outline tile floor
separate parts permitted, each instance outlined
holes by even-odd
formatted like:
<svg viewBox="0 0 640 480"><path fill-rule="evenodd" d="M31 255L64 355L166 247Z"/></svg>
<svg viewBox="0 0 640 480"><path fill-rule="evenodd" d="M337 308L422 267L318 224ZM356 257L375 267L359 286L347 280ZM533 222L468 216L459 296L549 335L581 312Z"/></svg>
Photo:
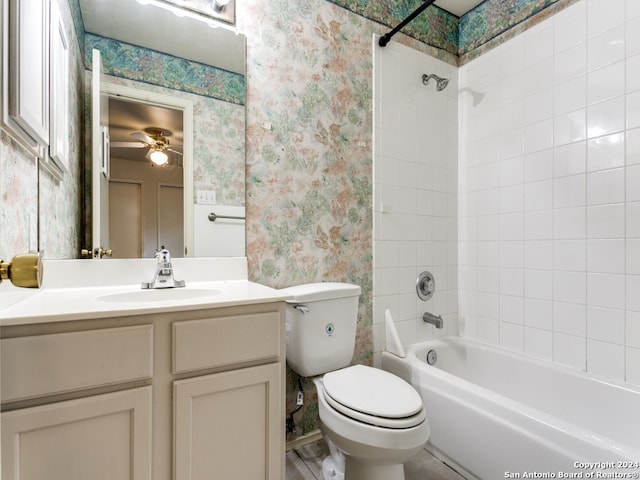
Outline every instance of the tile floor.
<svg viewBox="0 0 640 480"><path fill-rule="evenodd" d="M322 439L287 452L286 459L286 480L322 480L322 462L328 451L326 444ZM405 465L406 480L422 480L426 479L433 480L466 480L462 476L434 457L427 450L423 450Z"/></svg>

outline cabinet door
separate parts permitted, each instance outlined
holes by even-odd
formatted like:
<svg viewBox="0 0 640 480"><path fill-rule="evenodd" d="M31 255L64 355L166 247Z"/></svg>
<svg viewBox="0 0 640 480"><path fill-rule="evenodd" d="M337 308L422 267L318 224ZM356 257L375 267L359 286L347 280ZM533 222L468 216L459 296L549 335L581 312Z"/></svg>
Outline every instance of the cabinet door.
<svg viewBox="0 0 640 480"><path fill-rule="evenodd" d="M175 480L235 479L250 480L280 480L283 472L284 437L282 433L283 413L281 366L275 363L174 382L174 430Z"/></svg>
<svg viewBox="0 0 640 480"><path fill-rule="evenodd" d="M105 480L112 479L151 480L151 386L2 413L2 478L8 480L49 480L54 479L77 480Z"/></svg>
<svg viewBox="0 0 640 480"><path fill-rule="evenodd" d="M9 0L9 35L8 42L10 51L9 60L9 114L12 120L40 145L45 146L49 144L49 2L45 0Z"/></svg>

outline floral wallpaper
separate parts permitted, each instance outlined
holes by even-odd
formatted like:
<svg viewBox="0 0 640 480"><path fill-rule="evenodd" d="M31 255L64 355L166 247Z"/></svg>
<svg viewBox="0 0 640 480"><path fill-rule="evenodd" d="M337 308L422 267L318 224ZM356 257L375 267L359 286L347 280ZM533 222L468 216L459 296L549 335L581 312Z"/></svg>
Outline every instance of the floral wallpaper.
<svg viewBox="0 0 640 480"><path fill-rule="evenodd" d="M24 149L8 134L0 129L0 193L0 200L2 207L0 214L0 259L8 261L16 254L30 251L31 222L38 217L38 168L36 158Z"/></svg>
<svg viewBox="0 0 640 480"><path fill-rule="evenodd" d="M454 55L458 54L458 17L444 10L433 4L424 11L402 29L402 33L420 41ZM389 30L395 27L417 9L424 2L420 0L404 0L393 2L387 2L380 0L328 0L334 3L364 17L387 26Z"/></svg>
<svg viewBox="0 0 640 480"><path fill-rule="evenodd" d="M238 104L244 104L245 94L245 80L244 76L192 61L107 38L86 33L85 38L85 65L90 69L91 61L91 53L93 48L98 49L102 55L103 66L105 73L120 77L152 84L199 95L215 98Z"/></svg>

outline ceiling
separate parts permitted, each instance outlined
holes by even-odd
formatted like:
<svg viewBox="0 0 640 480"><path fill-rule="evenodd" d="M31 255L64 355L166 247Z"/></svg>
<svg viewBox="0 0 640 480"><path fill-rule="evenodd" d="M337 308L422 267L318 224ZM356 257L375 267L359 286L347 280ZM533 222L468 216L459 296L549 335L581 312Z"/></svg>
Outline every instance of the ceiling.
<svg viewBox="0 0 640 480"><path fill-rule="evenodd" d="M138 142L137 138L130 134L137 132L144 132L148 128L158 128L171 132L167 136L170 142L170 147L181 152L183 143L183 111L141 103L121 100L115 97L109 97L109 134L111 157L121 159L139 161L148 161L145 156L149 148L140 148L118 147L114 144L125 142Z"/></svg>
<svg viewBox="0 0 640 480"><path fill-rule="evenodd" d="M460 17L479 4L485 0L436 0L435 5L459 17Z"/></svg>

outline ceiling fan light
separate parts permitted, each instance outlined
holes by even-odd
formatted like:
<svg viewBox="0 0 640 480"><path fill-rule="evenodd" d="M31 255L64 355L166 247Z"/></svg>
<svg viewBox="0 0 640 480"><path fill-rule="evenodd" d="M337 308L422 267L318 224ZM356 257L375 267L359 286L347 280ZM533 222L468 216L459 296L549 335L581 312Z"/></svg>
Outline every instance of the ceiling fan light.
<svg viewBox="0 0 640 480"><path fill-rule="evenodd" d="M158 150L152 151L149 157L154 164L159 165L163 165L167 163L168 159L168 158L167 154L162 151Z"/></svg>

